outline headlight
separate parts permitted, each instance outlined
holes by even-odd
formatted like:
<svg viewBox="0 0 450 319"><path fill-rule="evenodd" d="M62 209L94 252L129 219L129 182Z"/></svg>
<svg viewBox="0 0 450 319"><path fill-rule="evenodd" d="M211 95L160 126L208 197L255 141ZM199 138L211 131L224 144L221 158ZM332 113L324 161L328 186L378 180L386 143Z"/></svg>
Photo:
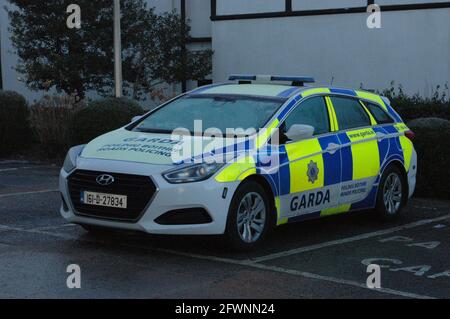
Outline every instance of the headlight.
<svg viewBox="0 0 450 319"><path fill-rule="evenodd" d="M162 175L168 182L173 184L182 183L196 182L205 180L209 178L217 172L224 164L213 163L211 164L204 163L202 164L198 164L191 166L173 170L167 172Z"/></svg>
<svg viewBox="0 0 450 319"><path fill-rule="evenodd" d="M68 152L65 159L63 166L64 171L68 173L69 173L76 168L76 160L77 158L81 153L85 145L80 145L78 146L72 147Z"/></svg>

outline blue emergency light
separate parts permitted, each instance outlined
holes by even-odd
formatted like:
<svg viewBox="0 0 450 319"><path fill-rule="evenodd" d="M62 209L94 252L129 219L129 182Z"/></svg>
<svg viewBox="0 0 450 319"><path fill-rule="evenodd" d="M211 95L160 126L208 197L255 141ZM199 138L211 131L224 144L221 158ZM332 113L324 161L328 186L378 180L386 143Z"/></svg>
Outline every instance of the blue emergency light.
<svg viewBox="0 0 450 319"><path fill-rule="evenodd" d="M229 81L239 81L240 84L244 84L251 83L251 81L262 82L291 82L295 86L302 86L306 83L314 83L315 81L313 77L301 76L284 76L262 75L256 75L234 74L229 77Z"/></svg>

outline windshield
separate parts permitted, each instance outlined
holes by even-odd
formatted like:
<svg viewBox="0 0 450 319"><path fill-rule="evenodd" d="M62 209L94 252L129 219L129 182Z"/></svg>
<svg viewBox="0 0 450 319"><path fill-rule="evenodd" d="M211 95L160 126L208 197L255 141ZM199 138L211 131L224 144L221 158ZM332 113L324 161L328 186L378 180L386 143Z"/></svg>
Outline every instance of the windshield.
<svg viewBox="0 0 450 319"><path fill-rule="evenodd" d="M258 130L262 128L283 103L285 99L273 98L263 98L246 96L224 95L191 95L177 99L152 113L132 128L133 131L143 132L166 133L170 134L176 129L183 128L192 133L205 133L205 130L212 129L218 129L226 135L227 129L253 129ZM202 121L200 126L198 122L195 126L193 121Z"/></svg>

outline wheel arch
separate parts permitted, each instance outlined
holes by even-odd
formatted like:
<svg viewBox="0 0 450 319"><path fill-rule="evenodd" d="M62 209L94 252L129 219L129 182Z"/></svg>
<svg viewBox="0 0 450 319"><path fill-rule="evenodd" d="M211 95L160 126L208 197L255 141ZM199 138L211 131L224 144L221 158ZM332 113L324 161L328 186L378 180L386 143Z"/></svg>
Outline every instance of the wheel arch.
<svg viewBox="0 0 450 319"><path fill-rule="evenodd" d="M408 178L406 170L403 163L398 159L393 159L386 165L380 174L380 181L381 183L381 178L385 172L389 167L394 166L398 168L401 173L401 176L403 181L406 188L405 192L406 196L402 196L404 197L404 202L405 206L408 200L409 188ZM380 189L378 186L378 191L379 193Z"/></svg>
<svg viewBox="0 0 450 319"><path fill-rule="evenodd" d="M277 217L277 210L275 200L275 194L271 184L268 180L267 178L262 175L258 174L254 174L247 177L243 180L242 181L239 186L246 182L252 181L258 183L264 190L265 191L270 204L270 207L272 212L270 215L270 224L272 227L276 225Z"/></svg>

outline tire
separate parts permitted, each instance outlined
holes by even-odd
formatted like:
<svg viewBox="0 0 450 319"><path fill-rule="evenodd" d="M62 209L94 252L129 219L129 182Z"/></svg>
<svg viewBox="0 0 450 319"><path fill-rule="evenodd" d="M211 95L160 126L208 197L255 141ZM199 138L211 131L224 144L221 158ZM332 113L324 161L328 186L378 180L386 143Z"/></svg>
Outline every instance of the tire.
<svg viewBox="0 0 450 319"><path fill-rule="evenodd" d="M264 189L261 185L253 181L248 181L241 185L236 191L233 197L229 210L225 235L228 242L234 250L247 251L251 250L261 243L266 236L270 226L271 215L270 202ZM252 205L250 211L245 208Z"/></svg>
<svg viewBox="0 0 450 319"><path fill-rule="evenodd" d="M394 165L391 165L385 170L380 181L377 197L376 212L379 218L384 221L392 221L397 219L401 216L402 210L406 203L407 199L407 185L402 173L398 167Z"/></svg>

